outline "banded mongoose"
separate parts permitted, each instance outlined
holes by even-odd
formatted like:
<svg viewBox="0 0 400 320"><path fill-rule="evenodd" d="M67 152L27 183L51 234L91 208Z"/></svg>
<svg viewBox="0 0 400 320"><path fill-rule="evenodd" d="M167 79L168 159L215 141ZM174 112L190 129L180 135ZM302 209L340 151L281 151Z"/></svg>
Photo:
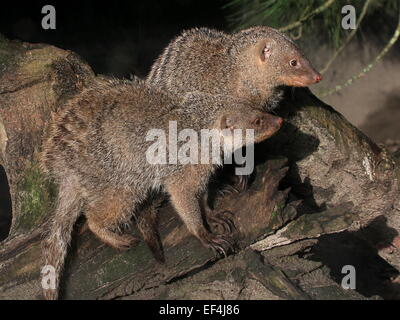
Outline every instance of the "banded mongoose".
<svg viewBox="0 0 400 320"><path fill-rule="evenodd" d="M150 84L177 94L182 94L192 91L200 91L212 94L225 94L264 103L268 109L275 108L282 94L280 89L283 85L301 87L308 86L321 81L322 77L314 68L297 45L289 38L282 33L270 27L258 26L232 34L205 28L197 28L186 31L170 42L153 65L146 81Z"/></svg>
<svg viewBox="0 0 400 320"><path fill-rule="evenodd" d="M258 26L243 30L233 34L229 34L219 31L206 28L195 28L184 32L169 43L153 65L146 81L153 86L164 89L179 95L192 91L200 91L212 94L221 94L230 95L250 100L256 105L262 104L268 111L276 108L283 95L283 86L291 86L302 87L311 85L322 80L322 76L317 72L298 46L287 36L275 29L264 26ZM247 184L247 176L238 176L240 189L245 189Z"/></svg>
<svg viewBox="0 0 400 320"><path fill-rule="evenodd" d="M221 94L234 96L247 99L256 105L262 105L268 110L275 109L283 95L282 86L307 86L321 81L322 77L314 68L298 46L289 38L282 33L270 27L258 26L232 34L206 28L195 28L184 32L171 41L154 63L145 81L155 87L164 89L175 94L182 95L191 91L200 91L212 94ZM156 220L156 208L149 208L148 214L142 219L152 221ZM247 184L247 176L238 176L239 191L245 189ZM206 211L210 211L209 206Z"/></svg>
<svg viewBox="0 0 400 320"><path fill-rule="evenodd" d="M188 128L199 134L202 129L216 129L222 142L218 157L222 157L222 147L231 142L234 129L254 129L254 142L270 138L280 127L283 119L254 108L251 104L233 97L190 92L181 100L139 81L133 83L114 80L94 85L66 103L62 110L54 115L44 142L41 157L42 168L59 184L57 205L50 221L43 247L45 264L55 267L57 288L74 223L83 211L89 228L100 240L118 249L128 249L136 240L133 235L118 232L119 225L129 222L138 206L152 190L163 190L167 192L178 214L190 232L200 240L205 246L224 254L231 249L233 242L229 235L219 235L211 233L204 224L198 199L205 190L208 179L218 165L213 163L201 164L183 164L179 163L149 164L146 153L154 142L145 138L150 129L162 129L168 142L169 121L176 121L178 131ZM44 289L44 296L48 299L57 299L59 290ZM224 134L222 129L229 129ZM178 147L185 142L180 141Z"/></svg>

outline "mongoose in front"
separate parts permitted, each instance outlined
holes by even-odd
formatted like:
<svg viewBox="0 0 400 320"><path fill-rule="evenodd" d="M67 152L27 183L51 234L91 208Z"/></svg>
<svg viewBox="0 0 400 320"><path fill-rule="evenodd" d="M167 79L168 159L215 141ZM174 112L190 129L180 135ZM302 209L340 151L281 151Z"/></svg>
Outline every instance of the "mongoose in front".
<svg viewBox="0 0 400 320"><path fill-rule="evenodd" d="M179 99L149 86L140 81L132 82L115 81L96 84L68 102L61 111L55 114L49 128L48 137L44 140L41 161L44 170L53 177L59 186L57 205L50 222L43 246L45 263L55 268L58 288L60 274L75 221L84 212L90 230L102 241L118 249L128 249L135 241L134 235L118 233L118 227L131 219L140 204L152 190L163 190L168 193L176 211L190 232L200 240L205 246L224 254L231 249L233 242L229 235L212 234L204 224L198 199L205 190L207 182L217 166L222 163L222 150L228 145L232 146L234 129L254 129L254 143L267 139L281 127L282 119L255 108L247 102L228 96L210 95L202 93L189 93L183 99ZM221 142L217 155L221 162L190 164L175 163L155 164L148 160L148 151L155 142L145 137L155 129L165 133L165 141L169 141L169 128L171 121L176 121L178 133L183 129L190 129L198 135L204 129L216 129ZM57 299L59 290L45 289L44 294L47 299ZM234 147L240 147L249 142L243 138L243 143ZM197 151L201 152L205 146L199 144ZM170 151L168 143L159 142ZM185 142L178 141L178 148Z"/></svg>
<svg viewBox="0 0 400 320"><path fill-rule="evenodd" d="M229 34L219 31L206 28L196 28L183 32L173 40L169 44L154 63L145 81L154 87L164 89L180 96L192 91L200 91L212 94L222 94L250 100L254 105L261 105L268 110L275 109L283 95L282 85L301 87L308 86L321 81L322 77L314 68L298 46L284 34L270 27L259 26L243 30L233 34ZM241 190L245 189L247 184L247 176L240 175L237 184ZM143 221L154 221L157 211L153 208Z"/></svg>
<svg viewBox="0 0 400 320"><path fill-rule="evenodd" d="M314 68L298 46L289 38L282 33L270 27L258 26L230 34L205 28L197 28L185 31L171 42L155 62L146 80L151 85L179 94L197 90L213 94L226 94L265 104L268 109L274 108L277 104L281 95L280 87L285 85L300 87L308 86L321 81L322 77Z"/></svg>

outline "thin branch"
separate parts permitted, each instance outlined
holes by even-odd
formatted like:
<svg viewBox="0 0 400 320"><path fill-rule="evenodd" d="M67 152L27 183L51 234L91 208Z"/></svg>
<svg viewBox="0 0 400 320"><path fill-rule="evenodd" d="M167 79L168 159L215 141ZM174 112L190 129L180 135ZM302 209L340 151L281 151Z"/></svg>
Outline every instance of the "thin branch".
<svg viewBox="0 0 400 320"><path fill-rule="evenodd" d="M364 76L375 66L375 64L381 60L398 40L400 35L400 10L399 8L399 13L398 24L394 33L391 39L390 40L381 52L376 56L374 60L370 63L358 74L352 77L345 82L341 85L337 85L335 88L330 90L326 92L322 92L319 96L324 97L337 92L341 90L346 87L350 86L354 82Z"/></svg>
<svg viewBox="0 0 400 320"><path fill-rule="evenodd" d="M303 27L304 26L300 26L298 29L298 32L296 36L292 31L290 34L290 38L293 40L297 40L301 38L302 37Z"/></svg>
<svg viewBox="0 0 400 320"><path fill-rule="evenodd" d="M336 0L327 0L326 2L319 7L317 8L313 11L301 18L297 21L279 29L279 31L284 32L296 28L300 26L306 21L312 17L322 12L331 6Z"/></svg>
<svg viewBox="0 0 400 320"><path fill-rule="evenodd" d="M357 32L362 21L366 14L368 8L371 2L371 0L367 0L364 5L362 9L362 11L358 19L358 21L355 29L351 31L351 32L342 44L340 48L336 51L325 66L321 71L322 75L326 72L333 62L344 49Z"/></svg>

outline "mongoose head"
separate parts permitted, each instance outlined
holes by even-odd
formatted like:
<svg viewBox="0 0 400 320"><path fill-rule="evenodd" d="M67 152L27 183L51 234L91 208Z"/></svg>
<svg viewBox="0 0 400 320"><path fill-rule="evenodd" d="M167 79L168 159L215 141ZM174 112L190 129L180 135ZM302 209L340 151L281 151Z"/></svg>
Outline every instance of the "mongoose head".
<svg viewBox="0 0 400 320"><path fill-rule="evenodd" d="M248 100L226 95L214 95L202 92L196 91L187 93L184 98L183 104L185 112L196 119L196 121L201 128L215 129L220 130L222 138L225 142L232 141L235 129L241 129L244 135L247 129L254 129L254 144L267 139L274 135L280 128L283 122L282 118L266 113L263 109L255 107L253 103ZM242 147L242 145L236 147Z"/></svg>
<svg viewBox="0 0 400 320"><path fill-rule="evenodd" d="M272 28L266 27L255 27L239 32L232 40L240 42L236 45L243 48L245 53L245 59L251 59L255 62L251 65L256 69L250 71L253 77L257 77L258 82L261 86L264 80L265 86L278 86L283 85L301 87L308 86L320 82L322 79L321 73L317 72L310 62L292 40L280 32Z"/></svg>
<svg viewBox="0 0 400 320"><path fill-rule="evenodd" d="M246 130L250 129L254 130L254 138L253 142L245 139L243 139L243 145L236 145L237 141L235 141L235 148L241 147L250 143L257 143L265 140L273 136L280 128L283 122L282 118L270 114L258 109L251 108L247 105L237 107L236 111L226 113L219 119L220 129L222 130L223 134L224 143L232 143L232 139L234 138L234 131L238 129L242 129L243 138L245 138Z"/></svg>

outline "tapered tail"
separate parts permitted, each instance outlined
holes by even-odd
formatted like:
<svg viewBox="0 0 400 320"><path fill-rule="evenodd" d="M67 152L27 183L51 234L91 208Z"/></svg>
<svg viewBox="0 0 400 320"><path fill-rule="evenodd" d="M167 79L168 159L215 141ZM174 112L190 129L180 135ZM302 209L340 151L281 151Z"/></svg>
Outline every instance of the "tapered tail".
<svg viewBox="0 0 400 320"><path fill-rule="evenodd" d="M45 300L58 300L60 278L71 237L74 225L81 212L82 202L78 190L70 179L64 183L60 184L57 205L56 209L48 225L43 242L42 250L44 265L42 269L42 286Z"/></svg>

